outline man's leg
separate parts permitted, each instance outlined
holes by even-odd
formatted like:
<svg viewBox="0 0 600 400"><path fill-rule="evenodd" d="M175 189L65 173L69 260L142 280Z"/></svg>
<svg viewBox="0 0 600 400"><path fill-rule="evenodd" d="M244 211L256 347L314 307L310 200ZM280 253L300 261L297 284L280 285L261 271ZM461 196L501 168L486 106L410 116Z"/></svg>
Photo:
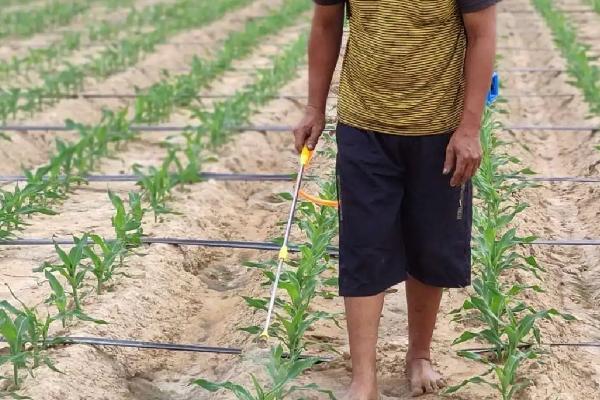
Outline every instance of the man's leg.
<svg viewBox="0 0 600 400"><path fill-rule="evenodd" d="M345 297L345 304L352 365L352 383L346 400L378 400L376 357L376 347L378 336L378 331L384 299L384 294L382 293L374 296L364 297Z"/></svg>
<svg viewBox="0 0 600 400"><path fill-rule="evenodd" d="M461 288L470 285L471 255L470 249L472 210L471 185L467 184L461 187L450 187L450 177L442 173L446 150L451 135L432 135L408 138L404 153L407 161L406 188L403 206L403 230L409 278L406 285L409 327L409 350L407 356L407 370L413 394L418 395L428 391L435 391L442 383L441 376L434 371L430 361L430 345L442 294L442 288Z"/></svg>
<svg viewBox="0 0 600 400"><path fill-rule="evenodd" d="M406 357L407 372L413 396L434 392L444 385L441 375L434 370L431 364L431 342L442 295L442 289L440 288L426 285L409 276L406 282L406 293L408 313L409 346Z"/></svg>

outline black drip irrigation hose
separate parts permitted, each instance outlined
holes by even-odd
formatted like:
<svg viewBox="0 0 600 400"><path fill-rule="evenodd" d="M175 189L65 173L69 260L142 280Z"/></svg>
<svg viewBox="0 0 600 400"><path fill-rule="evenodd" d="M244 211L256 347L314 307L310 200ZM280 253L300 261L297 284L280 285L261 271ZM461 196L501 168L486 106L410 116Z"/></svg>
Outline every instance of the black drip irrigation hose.
<svg viewBox="0 0 600 400"><path fill-rule="evenodd" d="M570 176L554 177L538 176L532 176L534 177L522 178L517 179L527 182L540 182L559 183L563 182L568 183L600 183L600 177L582 177L576 176L578 177Z"/></svg>
<svg viewBox="0 0 600 400"><path fill-rule="evenodd" d="M195 344L183 344L145 341L122 339L112 339L93 337L82 337L71 336L65 337L47 338L47 342L52 343L50 347L69 345L83 345L102 346L143 349L172 351L177 352L211 353L215 354L234 355L243 355L243 350L239 348L219 347L207 346ZM317 364L334 361L334 357L324 356L299 355L299 359L318 358ZM0 337L0 343L6 343L5 339ZM289 358L289 354L283 354L283 358Z"/></svg>
<svg viewBox="0 0 600 400"><path fill-rule="evenodd" d="M544 131L567 132L589 132L596 133L600 130L600 126L571 125L539 125L517 124L509 125L503 126L503 129L509 131Z"/></svg>
<svg viewBox="0 0 600 400"><path fill-rule="evenodd" d="M54 339L58 345L72 345L76 344L83 345L100 345L105 346L161 350L185 352L210 353L221 354L238 355L242 355L242 350L237 348L215 347L192 344L181 344L154 342L131 340L84 337L59 337ZM51 342L53 339L49 339Z"/></svg>
<svg viewBox="0 0 600 400"><path fill-rule="evenodd" d="M290 181L294 179L294 175L290 174L258 174L246 173L248 174L200 172L199 175L200 179L205 180L230 181L253 182L269 182ZM89 182L136 182L140 180L141 176L120 174L121 175L91 175L80 177L83 180ZM27 182L27 177L25 176L0 176L0 182ZM63 179L66 177L59 177L59 179Z"/></svg>
<svg viewBox="0 0 600 400"><path fill-rule="evenodd" d="M44 98L59 99L135 99L138 95L130 93L82 93L80 94L61 94L44 96ZM508 98L569 98L579 96L579 94L555 93L506 93L501 97ZM199 100L204 99L224 99L233 97L235 94L227 93L212 94L200 94L194 97ZM308 95L292 94L284 94L269 96L269 98L274 99L304 100L308 99ZM327 99L337 99L338 95L330 95Z"/></svg>
<svg viewBox="0 0 600 400"><path fill-rule="evenodd" d="M557 347L589 347L600 348L600 342L582 342L580 343L541 343L540 346ZM480 354L491 353L496 351L496 348L474 348L470 349L461 349L457 351L464 352L468 352ZM537 344L523 344L518 346L519 349L526 349L536 345Z"/></svg>
<svg viewBox="0 0 600 400"><path fill-rule="evenodd" d="M51 347L53 346L82 344L83 345L96 345L133 348L189 352L211 353L237 355L242 354L242 350L235 348L215 347L192 344L181 344L141 341L134 340L112 339L85 337L58 337L54 338L48 338L46 341L52 343ZM0 337L0 342L6 343L5 339Z"/></svg>
<svg viewBox="0 0 600 400"><path fill-rule="evenodd" d="M143 237L141 240L143 244L164 244L186 246L238 249L243 249L267 251L279 251L281 246L277 243L269 242L245 241L213 240L199 239L171 238L172 237L158 238ZM51 239L25 238L24 239L0 240L0 246L29 246L64 245L73 245L73 239ZM594 239L574 239L540 240L542 239L529 242L523 242L522 245L572 246L600 246L600 240ZM338 247L330 246L328 250L329 255L333 257L338 257L339 251ZM299 245L290 245L289 252L299 252Z"/></svg>
<svg viewBox="0 0 600 400"><path fill-rule="evenodd" d="M588 239L572 239L550 240L543 240L539 239L541 240L536 240L530 243L523 243L526 244L538 245L559 246L600 246L600 240Z"/></svg>
<svg viewBox="0 0 600 400"><path fill-rule="evenodd" d="M265 174L239 173L222 173L200 172L199 177L203 180L230 181L243 182L286 182L293 181L296 177L292 174ZM555 177L547 176L534 176L530 177L521 177L513 178L521 181L530 182L541 182L558 183L562 182L571 183L600 183L600 177L560 176ZM86 182L136 182L140 180L141 176L135 175L120 174L118 175L91 175L74 178L79 178ZM27 176L7 175L9 176L0 176L0 182L9 183L27 182ZM64 179L67 177L59 177L59 179ZM307 178L312 179L309 175Z"/></svg>
<svg viewBox="0 0 600 400"><path fill-rule="evenodd" d="M169 238L171 237L159 238L142 237L140 241L144 244L164 244L184 246L207 247L218 248L241 249L268 251L279 251L281 246L277 243L269 242L245 241L209 240L201 239ZM0 240L0 246L35 246L60 245L74 245L73 239L64 238L50 239L26 238L24 239ZM337 257L339 250L335 247L330 247L328 250L329 255L333 257ZM289 245L289 252L300 252L299 245ZM109 242L115 240L110 238Z"/></svg>
<svg viewBox="0 0 600 400"><path fill-rule="evenodd" d="M540 131L575 132L590 132L595 133L600 131L600 126L570 125L536 125L514 124L504 126L503 129L510 131ZM74 129L64 126L52 126L48 125L32 126L25 125L21 126L15 125L4 125L0 127L0 131L29 132L71 131ZM247 126L242 126L226 128L240 132L261 132L290 133L293 131L293 127L285 125L251 125ZM133 131L140 132L179 132L194 128L191 126L184 126L136 125L129 128ZM335 127L326 127L323 132L330 132L335 131Z"/></svg>
<svg viewBox="0 0 600 400"><path fill-rule="evenodd" d="M296 177L292 174L255 174L217 173L199 173L201 180L229 181L242 182L286 182L293 181ZM530 177L521 177L509 178L527 182L567 183L600 183L600 177L564 176L534 176ZM141 176L135 175L120 174L118 175L91 175L80 177L75 177L87 182L99 182L103 183L110 182L136 182L140 180ZM28 180L26 176L9 175L7 176L0 176L0 183L12 183L27 182ZM66 177L59 177L59 179L66 179ZM308 176L308 180L314 177Z"/></svg>
<svg viewBox="0 0 600 400"><path fill-rule="evenodd" d="M595 9L589 8L580 8L582 9L576 8L578 9L567 9L561 10L563 9L559 10L564 13L596 13ZM523 9L525 10L505 10L499 11L499 13L518 14L536 14L539 12L535 10Z"/></svg>

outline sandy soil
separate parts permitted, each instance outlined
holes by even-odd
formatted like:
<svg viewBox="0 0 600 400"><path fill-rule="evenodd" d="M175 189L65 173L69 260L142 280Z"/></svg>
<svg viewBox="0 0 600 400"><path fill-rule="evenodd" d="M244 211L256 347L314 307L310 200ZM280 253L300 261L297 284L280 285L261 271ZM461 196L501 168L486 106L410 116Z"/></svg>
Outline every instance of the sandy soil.
<svg viewBox="0 0 600 400"><path fill-rule="evenodd" d="M240 295L266 295L260 277L242 267L242 261L273 256L252 251L229 251L158 245L150 247L129 261L130 278L123 278L107 293L99 297L91 295L86 301L86 310L92 315L113 322L103 327L76 324L69 333L253 348L247 336L234 329L261 320L247 311ZM210 395L187 384L193 378L248 380L247 372L257 369L250 360L237 357L82 347L70 347L51 352L65 376L43 369L36 371L36 378L27 380L25 393L36 399L144 399L175 400L232 398L224 394ZM175 194L172 204L182 215L167 215L162 223L146 222L147 235L251 240L262 240L281 234L277 222L284 218L287 205L278 201L276 193L290 189L289 184L203 182ZM531 247L532 251L547 271L543 285L548 292L528 299L537 308L555 307L575 315L580 321L567 324L559 320L543 325L546 342L578 342L600 340L599 304L600 300L600 250L593 247ZM529 189L521 195L531 206L518 221L523 233L548 238L597 238L600 232L597 223L599 189L594 185L555 184ZM534 379L534 385L521 395L520 399L595 399L600 391L600 352L584 348L551 348L547 356L525 368L524 375ZM597 175L600 155L594 148L600 139L587 133L507 132L502 135L513 143L510 149L537 172L544 175ZM218 153L218 161L208 167L213 171L264 172L293 171L295 163L289 134L240 134ZM402 365L407 342L404 291L402 284L387 294L379 345L381 384L386 398L403 399L409 395ZM27 237L63 236L83 230L109 231L105 184L79 190L61 207L61 216L32 219L32 225L23 235ZM30 269L51 258L51 248L12 248L0 253L0 275L28 302L40 301L48 292ZM500 46L552 48L551 36L538 15L530 13L510 13L510 9L533 10L527 0L504 0L499 26ZM506 105L512 122L568 124L581 123L589 112L579 96L568 101L547 98L512 100ZM450 344L463 328L451 322L446 313L464 301L464 292L452 291L446 295L434 343L435 363L454 383L475 373L473 364L456 357ZM574 93L563 74L516 74L502 77L507 91ZM112 173L125 169L133 162L155 163L163 154L150 137L127 148L117 159L104 162L100 172ZM348 385L350 364L345 356L316 369L302 379L341 392ZM565 66L558 52L505 52L501 67ZM293 124L300 115L300 107L294 102L277 99L259 111L253 123ZM299 27L291 27L240 64L240 68L257 65L284 42L294 39ZM331 344L343 354L348 349L344 330L324 323L311 333L315 339ZM40 115L39 121L82 111L93 121L98 109L80 100ZM210 89L216 93L231 92L247 82L239 73L226 76ZM473 387L452 398L469 400L497 398L485 388ZM305 94L306 71L281 90L283 94ZM340 299L318 301L314 307L341 312ZM135 76L134 69L114 79L115 90ZM151 58L158 64L174 54L161 51ZM259 11L260 7L236 13L241 18ZM186 114L177 113L171 122L185 122ZM130 185L110 185L112 190L127 191ZM44 155L27 159L31 164L43 161ZM8 294L0 287L0 299Z"/></svg>

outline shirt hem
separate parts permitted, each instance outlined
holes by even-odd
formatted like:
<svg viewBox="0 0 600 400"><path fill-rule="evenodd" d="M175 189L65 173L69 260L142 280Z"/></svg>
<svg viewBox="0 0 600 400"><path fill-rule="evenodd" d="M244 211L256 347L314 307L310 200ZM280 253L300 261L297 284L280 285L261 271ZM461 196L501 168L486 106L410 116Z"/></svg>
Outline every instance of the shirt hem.
<svg viewBox="0 0 600 400"><path fill-rule="evenodd" d="M352 121L338 116L338 122L361 130L384 134L400 136L430 136L451 134L458 128L459 124L457 123L447 128L442 128L438 131L437 129L432 132L417 132L408 129L371 124Z"/></svg>

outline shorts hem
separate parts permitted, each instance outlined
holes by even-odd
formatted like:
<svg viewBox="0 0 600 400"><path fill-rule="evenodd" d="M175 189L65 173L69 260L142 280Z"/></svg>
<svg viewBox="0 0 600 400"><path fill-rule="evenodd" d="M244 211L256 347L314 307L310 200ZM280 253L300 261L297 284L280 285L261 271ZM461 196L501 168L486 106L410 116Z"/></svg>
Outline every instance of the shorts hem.
<svg viewBox="0 0 600 400"><path fill-rule="evenodd" d="M436 281L435 279L425 278L422 277L417 274L409 273L408 275L419 282L428 286L440 288L455 289L465 288L471 286L471 279L464 280L463 282L458 281L450 283L446 282Z"/></svg>
<svg viewBox="0 0 600 400"><path fill-rule="evenodd" d="M396 285L405 281L408 277L408 275L405 275L380 285L375 286L371 286L367 288L355 289L339 289L339 296L344 297L368 297L377 295L384 292L390 288Z"/></svg>

